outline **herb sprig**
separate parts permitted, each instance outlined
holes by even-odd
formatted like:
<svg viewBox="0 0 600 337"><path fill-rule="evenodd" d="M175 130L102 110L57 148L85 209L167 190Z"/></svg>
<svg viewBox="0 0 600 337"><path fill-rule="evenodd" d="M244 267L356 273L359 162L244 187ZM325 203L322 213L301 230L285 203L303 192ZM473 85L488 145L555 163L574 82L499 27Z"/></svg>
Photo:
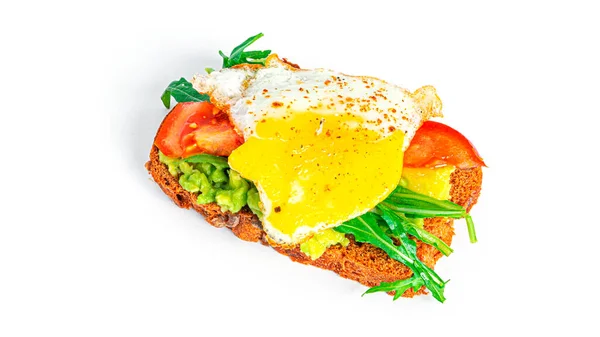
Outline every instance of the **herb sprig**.
<svg viewBox="0 0 600 337"><path fill-rule="evenodd" d="M441 302L445 302L444 291L445 283L438 274L418 259L416 251L416 242L408 237L407 233L402 230L400 226L394 226L393 233L400 241L402 245L395 245L393 241L381 228L378 220L380 217L374 213L366 213L335 228L335 230L346 234L353 234L356 241L369 243L383 250L392 258L402 263L410 268L415 276L419 277L421 281L431 292L434 297Z"/></svg>
<svg viewBox="0 0 600 337"><path fill-rule="evenodd" d="M255 42L265 34L261 33L250 37L243 42L239 45L234 48L229 56L226 55L221 51L218 53L222 56L223 60L222 68L228 68L240 64L260 64L264 65L266 59L270 54L272 50L252 51L245 51L245 49Z"/></svg>
<svg viewBox="0 0 600 337"><path fill-rule="evenodd" d="M223 58L223 63L222 68L228 68L240 64L260 64L264 65L267 57L271 54L271 50L253 51L245 51L246 48L263 36L263 32L252 36L234 48L229 56L225 55L221 50L219 53ZM170 83L161 96L161 100L166 108L169 109L171 104L171 96L178 102L195 102L208 101L211 99L208 95L200 93L194 89L192 84L184 78L179 79ZM215 69L209 68L204 68L209 74Z"/></svg>
<svg viewBox="0 0 600 337"><path fill-rule="evenodd" d="M178 102L197 102L208 101L211 99L208 95L199 93L196 89L194 89L192 84L182 77L182 78L176 81L171 82L165 90L161 96L161 100L166 108L170 108L171 96Z"/></svg>
<svg viewBox="0 0 600 337"><path fill-rule="evenodd" d="M419 227L412 222L401 213L397 213L384 205L381 204L375 209L380 212L382 217L386 222L391 230L393 235L398 236L398 231L408 233L421 241L434 247L444 254L445 256L449 256L453 251L453 249L440 239L424 229Z"/></svg>
<svg viewBox="0 0 600 337"><path fill-rule="evenodd" d="M407 279L399 280L392 282L383 282L378 286L373 287L368 289L363 295L378 292L388 292L395 291L393 299L394 301L401 297L404 292L411 288L416 292L424 285L422 278L414 274L411 278Z"/></svg>
<svg viewBox="0 0 600 337"><path fill-rule="evenodd" d="M449 246L437 237L414 223L408 218L424 218L437 217L466 218L472 243L476 241L472 219L463 207L452 202L435 199L412 191L402 186L398 186L387 198L368 213L346 222L334 229L340 232L354 235L356 241L371 244L383 250L392 258L404 264L412 270L413 274L411 278L387 283L383 282L378 286L368 289L364 294L395 291L394 301L398 298L407 290L413 288L415 292L422 286L426 287L431 293L434 298L443 303L445 301L444 292L446 282L439 275L420 260L417 255L416 243L411 236L427 244L431 245L447 256L453 252ZM395 238L399 242L399 246L395 244L391 237Z"/></svg>
<svg viewBox="0 0 600 337"><path fill-rule="evenodd" d="M415 218L447 217L456 219L465 218L471 243L477 242L474 224L472 219L464 207L447 200L440 200L414 192L404 187L399 185L380 205L388 208L394 212Z"/></svg>

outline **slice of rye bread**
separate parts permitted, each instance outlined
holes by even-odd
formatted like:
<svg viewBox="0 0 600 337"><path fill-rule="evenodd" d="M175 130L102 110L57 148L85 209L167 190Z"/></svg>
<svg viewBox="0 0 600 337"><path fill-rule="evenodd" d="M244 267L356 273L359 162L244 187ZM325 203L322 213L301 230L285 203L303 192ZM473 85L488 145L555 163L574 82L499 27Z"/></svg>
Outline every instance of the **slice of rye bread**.
<svg viewBox="0 0 600 337"><path fill-rule="evenodd" d="M188 209L193 208L205 218L208 223L215 227L227 227L240 239L251 242L260 242L264 245L271 246L278 252L289 257L294 261L333 271L345 278L352 279L370 287L378 285L382 282L388 282L411 277L413 272L401 263L389 257L384 251L370 244L357 242L349 234L350 244L346 247L335 245L328 248L322 256L314 261L300 251L299 245L291 248L272 244L267 240L259 219L246 206L239 213L222 212L219 206L215 203L200 205L196 203L197 194L186 191L178 184L178 179L170 174L166 165L159 161L158 148L153 145L150 155L150 161L146 163L146 168L163 191L180 207ZM480 167L471 169L456 169L451 176L451 200L463 206L468 210L476 203L480 193L482 180L482 171ZM425 219L425 229L450 245L454 232L452 219L438 218ZM438 250L417 240L417 255L427 265L432 268L442 255ZM402 295L409 298L416 294L411 288ZM419 290L417 294L426 293L424 287Z"/></svg>

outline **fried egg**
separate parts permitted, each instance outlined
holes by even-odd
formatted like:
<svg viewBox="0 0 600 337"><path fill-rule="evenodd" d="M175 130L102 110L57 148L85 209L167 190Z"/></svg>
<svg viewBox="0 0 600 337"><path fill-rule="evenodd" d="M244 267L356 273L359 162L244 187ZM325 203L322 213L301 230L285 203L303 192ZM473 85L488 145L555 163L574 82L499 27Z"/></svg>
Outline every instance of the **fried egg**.
<svg viewBox="0 0 600 337"><path fill-rule="evenodd" d="M228 159L231 168L255 184L259 192L263 214L262 225L270 239L279 244L296 244L321 230L339 225L370 210L390 194L401 179L403 154L419 126L429 118L441 116L441 102L433 87L426 86L412 92L374 77L352 76L324 69L298 69L280 59L274 54L267 59L265 67L248 65L237 68L230 68L194 77L193 84L198 91L209 95L213 104L229 115L232 122L245 141Z"/></svg>

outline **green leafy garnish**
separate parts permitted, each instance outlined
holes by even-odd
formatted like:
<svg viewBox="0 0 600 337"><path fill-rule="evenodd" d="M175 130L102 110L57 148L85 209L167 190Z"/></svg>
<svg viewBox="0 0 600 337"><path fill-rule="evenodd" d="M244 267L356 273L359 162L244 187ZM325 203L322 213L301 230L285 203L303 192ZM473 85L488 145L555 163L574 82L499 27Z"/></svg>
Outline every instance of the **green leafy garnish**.
<svg viewBox="0 0 600 337"><path fill-rule="evenodd" d="M356 241L361 242L367 242L383 250L391 257L403 263L408 266L413 264L415 262L406 251L405 247L396 246L393 242L378 225L376 215L372 213L366 213L366 214L350 220L335 228L336 231L354 235Z"/></svg>
<svg viewBox="0 0 600 337"><path fill-rule="evenodd" d="M165 90L161 96L161 100L166 108L170 108L170 102L172 97L178 102L197 102L208 101L211 99L208 95L199 93L196 89L193 88L192 84L184 78L179 79L181 80L171 82Z"/></svg>
<svg viewBox="0 0 600 337"><path fill-rule="evenodd" d="M368 290L365 294L383 291L384 292L396 291L394 300L398 298L411 287L416 291L422 286L426 287L438 301L444 302L444 289L447 282L420 260L417 255L416 243L413 238L417 239L436 248L446 256L454 252L447 244L436 236L426 231L415 219L438 217L465 218L467 223L471 242L476 242L473 220L463 207L452 202L433 198L411 191L400 184L386 199L369 212L357 218L351 220L335 228L336 231L354 235L356 241L369 243L383 250L392 258L409 267L413 272L413 278L386 283L385 282ZM399 245L394 244L399 241Z"/></svg>
<svg viewBox="0 0 600 337"><path fill-rule="evenodd" d="M379 205L389 209L397 213L404 214L409 217L418 218L444 217L455 218L465 218L471 243L477 242L474 225L471 217L467 212L464 207L447 200L440 200L414 192L400 185Z"/></svg>
<svg viewBox="0 0 600 337"><path fill-rule="evenodd" d="M471 216L468 213L465 217L465 218L467 225L468 232L471 244L472 243L476 243L477 241L476 233L475 230L474 223Z"/></svg>
<svg viewBox="0 0 600 337"><path fill-rule="evenodd" d="M434 247L444 254L445 256L449 256L454 250L436 236L417 226L402 214L394 212L386 206L379 204L376 209L380 211L382 217L386 222L394 235L394 236L398 237L398 233L399 231L407 233L413 236L421 241Z"/></svg>
<svg viewBox="0 0 600 337"><path fill-rule="evenodd" d="M373 213L366 213L335 228L335 230L346 234L350 234L354 235L356 241L368 243L373 245L383 250L392 258L408 266L413 272L413 274L420 278L423 283L431 292L434 297L441 302L445 301L444 293L445 282L430 268L418 259L416 252L416 245L415 241L409 238L406 232L402 229L400 225L396 226L392 230L401 242L399 246L395 245L393 241L381 228L378 220L379 216Z"/></svg>
<svg viewBox="0 0 600 337"><path fill-rule="evenodd" d="M252 51L245 51L246 48L264 35L260 33L249 38L232 50L230 56L225 55L221 50L219 53L223 58L223 63L222 68L228 68L240 64L260 64L264 65L266 59L270 54L272 50ZM208 95L200 93L194 89L191 83L184 78L170 83L161 96L161 100L166 108L170 108L171 96L178 102L195 102L208 101L211 99ZM205 68L206 72L209 74L215 70L212 68Z"/></svg>
<svg viewBox="0 0 600 337"><path fill-rule="evenodd" d="M272 50L254 51L245 51L246 48L263 36L264 34L260 33L256 35L249 38L239 45L232 50L230 56L225 55L221 50L219 53L223 58L223 63L222 68L228 68L240 64L260 64L264 65L266 59L270 54Z"/></svg>
<svg viewBox="0 0 600 337"><path fill-rule="evenodd" d="M395 282L383 282L378 286L373 287L368 289L363 295L378 292L387 292L396 291L393 299L394 301L401 297L404 292L411 288L416 292L424 285L423 279L415 275L408 279L393 281Z"/></svg>
<svg viewBox="0 0 600 337"><path fill-rule="evenodd" d="M418 259L417 252L416 242L412 239L408 237L409 233L403 225L403 221L399 216L384 209L381 209L382 213L382 217L388 225L394 235L400 242L401 246L405 247L411 258L412 258L416 261L415 265L412 269L414 274L419 275L426 287L431 291L434 298L443 303L445 299L443 293L446 282L435 272L421 261Z"/></svg>

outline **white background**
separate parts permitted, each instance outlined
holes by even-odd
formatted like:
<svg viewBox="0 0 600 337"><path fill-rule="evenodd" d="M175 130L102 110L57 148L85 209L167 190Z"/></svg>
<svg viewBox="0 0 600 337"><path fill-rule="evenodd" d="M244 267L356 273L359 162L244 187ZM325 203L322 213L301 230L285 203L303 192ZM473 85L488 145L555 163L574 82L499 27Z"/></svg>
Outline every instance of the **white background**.
<svg viewBox="0 0 600 337"><path fill-rule="evenodd" d="M547 334L597 335L598 271L598 184L599 42L598 12L592 5L569 0L557 5L551 2L446 3L365 1L360 3L315 1L194 1L44 2L14 2L2 5L0 13L2 118L0 122L1 160L0 171L0 336L95 336L332 335L432 335L443 336ZM427 84L435 85L443 101L446 122L466 134L486 160L482 197L473 212L480 242L470 246L464 222L457 222L453 256L441 260L436 270L451 281L447 286L447 303L439 304L429 296L395 301L383 293L362 297L365 287L322 270L297 264L261 245L242 242L226 230L211 228L195 212L178 209L152 182L144 168L156 129L166 113L158 97L169 81L221 65L217 50L228 51L257 31L266 34L255 46L270 49L306 68L325 67L351 74L376 76L411 89Z"/></svg>

